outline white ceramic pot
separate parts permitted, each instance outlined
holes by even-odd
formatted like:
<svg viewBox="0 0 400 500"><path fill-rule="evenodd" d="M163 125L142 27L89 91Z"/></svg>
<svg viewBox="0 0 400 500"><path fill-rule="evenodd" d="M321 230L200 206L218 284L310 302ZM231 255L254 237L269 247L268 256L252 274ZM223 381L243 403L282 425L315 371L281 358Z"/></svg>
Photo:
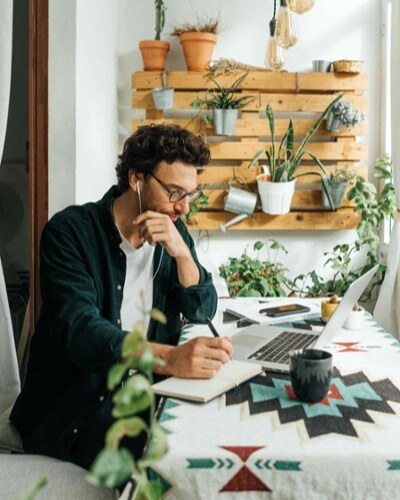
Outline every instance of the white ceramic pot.
<svg viewBox="0 0 400 500"><path fill-rule="evenodd" d="M346 320L343 327L349 330L358 330L362 328L364 320L364 312L363 310L355 311L352 310Z"/></svg>
<svg viewBox="0 0 400 500"><path fill-rule="evenodd" d="M288 182L272 182L268 180L269 176L269 171L264 166L264 173L257 176L258 191L259 191L263 212L272 215L278 215L288 213L290 210L291 201L294 193L296 179Z"/></svg>

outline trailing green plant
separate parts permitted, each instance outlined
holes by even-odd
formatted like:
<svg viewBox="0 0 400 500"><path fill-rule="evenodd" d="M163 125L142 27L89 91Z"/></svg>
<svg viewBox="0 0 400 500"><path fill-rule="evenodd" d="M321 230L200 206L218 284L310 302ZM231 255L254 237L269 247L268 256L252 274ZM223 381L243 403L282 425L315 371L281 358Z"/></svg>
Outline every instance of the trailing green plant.
<svg viewBox="0 0 400 500"><path fill-rule="evenodd" d="M304 155L308 155L318 166L324 175L327 175L324 167L320 160L313 154L305 150L308 143L319 127L329 111L344 95L340 94L329 104L308 131L295 152L294 150L295 142L294 125L290 118L287 131L283 137L278 149L275 143L274 113L269 103L266 108L266 115L268 119L271 138L271 144L268 150L259 150L255 155L249 165L250 168L265 155L268 163L271 178L271 182L288 182L298 177L305 175L316 175L321 177L321 174L317 172L311 172L295 175ZM333 208L333 204L328 191L326 193Z"/></svg>
<svg viewBox="0 0 400 500"><path fill-rule="evenodd" d="M185 215L185 220L187 224L194 224L195 222L195 217L198 213L199 211L203 210L209 206L209 197L203 193L201 193L201 194L194 203L191 204L189 208L189 212Z"/></svg>
<svg viewBox="0 0 400 500"><path fill-rule="evenodd" d="M161 497L162 491L162 484L149 480L148 469L163 457L167 452L167 446L166 437L160 425L154 421L155 407L155 397L151 387L153 380L152 372L155 366L164 364L161 359L154 357L151 347L147 344L143 329L142 323L138 322L132 331L125 336L122 347L122 360L109 370L107 378L107 386L109 391L114 391L112 416L116 419L106 434L105 446L96 458L87 477L90 482L98 486L114 488L124 484L132 478L136 486L135 494L137 499L156 499ZM125 437L135 437L143 432L147 433L147 445L141 457L136 461L131 452L125 448L120 448L120 442ZM164 324L166 320L165 315L156 309L152 309L149 314L151 318ZM150 408L149 423L137 415ZM130 369L138 370L133 376L126 376Z"/></svg>
<svg viewBox="0 0 400 500"><path fill-rule="evenodd" d="M217 89L216 90L212 89L206 92L205 98L196 98L190 102L190 106L194 109L202 110L225 109L240 109L242 108L254 100L254 96L245 96L235 95L239 87L246 78L248 73L245 74L236 79L232 85L226 89L221 86L214 78L210 76L209 79L216 85Z"/></svg>
<svg viewBox="0 0 400 500"><path fill-rule="evenodd" d="M230 295L233 297L257 297L274 296L272 297L286 296L285 288L289 281L286 275L287 269L279 262L277 262L277 258L280 251L287 253L287 250L277 241L272 239L268 239L264 242L258 240L253 246L253 250L258 252L255 258L248 256L246 251L240 258L229 257L229 262L219 267L220 276L226 281ZM265 246L267 253L267 260L263 261L259 259L260 250ZM271 258L271 251L275 251L275 255Z"/></svg>
<svg viewBox="0 0 400 500"><path fill-rule="evenodd" d="M386 182L378 197L375 186L360 176L357 177L354 185L347 195L349 200L354 200L356 210L360 216L360 220L357 230L357 238L354 243L336 245L331 252L325 252L326 260L323 267L329 266L333 272L333 276L329 279L322 278L314 271L296 276L291 285L292 291L302 296L316 297L334 294L342 296L347 290L351 283L377 264L378 268L372 283L362 295L361 302L368 302L374 299L374 291L383 281L386 269L386 265L379 259L379 235L381 224L385 219L394 217L396 213L396 202L393 181L393 169L391 160L388 155L383 155L377 159L375 166L375 177ZM366 258L363 265L356 269L352 269L352 260L355 254L367 248Z"/></svg>
<svg viewBox="0 0 400 500"><path fill-rule="evenodd" d="M166 7L164 4L164 0L155 0L156 17L155 26L155 30L156 34L155 38L156 40L160 40L162 31L163 31L165 24L165 15Z"/></svg>

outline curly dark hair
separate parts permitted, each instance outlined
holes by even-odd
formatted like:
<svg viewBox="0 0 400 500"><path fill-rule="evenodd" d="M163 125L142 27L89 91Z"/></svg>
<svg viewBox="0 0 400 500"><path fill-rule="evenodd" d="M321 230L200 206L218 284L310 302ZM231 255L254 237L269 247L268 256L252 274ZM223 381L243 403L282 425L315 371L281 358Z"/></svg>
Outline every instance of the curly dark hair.
<svg viewBox="0 0 400 500"><path fill-rule="evenodd" d="M119 157L116 169L119 187L122 193L129 188L129 173L131 169L137 172L142 172L145 176L153 172L161 161L166 161L169 165L178 160L183 163L195 166L204 166L208 164L210 160L210 150L201 137L196 135L177 125L152 124L147 126L140 126L135 133L126 140L123 149L122 153Z"/></svg>

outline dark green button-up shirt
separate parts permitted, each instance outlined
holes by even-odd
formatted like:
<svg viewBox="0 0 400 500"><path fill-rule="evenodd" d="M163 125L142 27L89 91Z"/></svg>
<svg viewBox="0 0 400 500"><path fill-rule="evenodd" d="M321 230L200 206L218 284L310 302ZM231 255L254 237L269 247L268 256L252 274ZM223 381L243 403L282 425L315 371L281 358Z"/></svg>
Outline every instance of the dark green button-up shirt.
<svg viewBox="0 0 400 500"><path fill-rule="evenodd" d="M122 341L126 333L120 328L120 312L123 295L122 290L126 273L126 257L119 247L121 240L111 215L111 201L120 194L114 185L99 202L69 207L54 216L45 226L42 236L40 269L43 305L32 341L26 379L11 415L11 420L21 434L26 451L46 454L66 459L73 440L90 421L99 409L106 396L106 374L110 367L120 359ZM178 220L175 225L188 246L200 272L200 284L185 288L179 283L176 261L158 245L155 250L154 269L159 269L154 279L153 290L153 306L161 310L167 316L167 325L151 322L147 334L149 340L165 344L176 345L179 340L181 315L191 322L202 322L216 313L217 297L210 274L199 264L192 239L182 221Z"/></svg>

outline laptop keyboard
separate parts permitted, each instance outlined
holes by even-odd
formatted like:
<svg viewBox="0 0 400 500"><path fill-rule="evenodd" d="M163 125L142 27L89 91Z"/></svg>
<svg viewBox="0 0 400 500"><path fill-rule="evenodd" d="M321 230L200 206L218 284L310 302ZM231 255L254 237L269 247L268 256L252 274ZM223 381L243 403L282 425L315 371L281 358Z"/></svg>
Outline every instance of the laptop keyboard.
<svg viewBox="0 0 400 500"><path fill-rule="evenodd" d="M291 331L283 331L270 342L264 345L258 350L249 356L247 359L258 360L270 362L289 364L289 353L293 350L305 348L312 344L318 336L316 335L304 334Z"/></svg>

